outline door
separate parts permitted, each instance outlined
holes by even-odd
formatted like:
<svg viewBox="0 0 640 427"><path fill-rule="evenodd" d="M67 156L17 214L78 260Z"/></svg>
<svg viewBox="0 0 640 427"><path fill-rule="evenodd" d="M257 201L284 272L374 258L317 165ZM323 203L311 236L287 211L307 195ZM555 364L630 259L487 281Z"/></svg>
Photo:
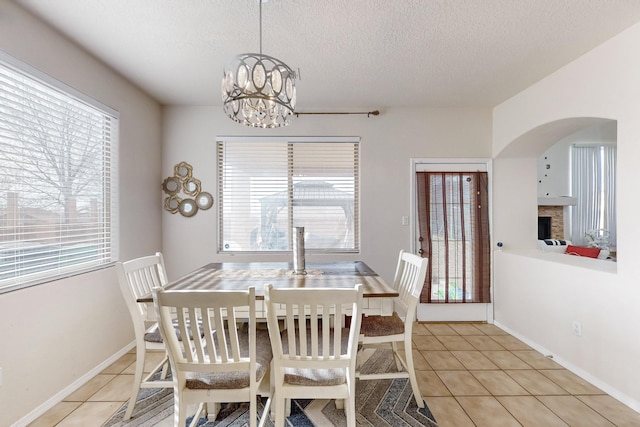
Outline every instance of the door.
<svg viewBox="0 0 640 427"><path fill-rule="evenodd" d="M413 173L415 209L414 234L415 251L425 257L429 258L429 267L418 310L418 319L432 321L492 321L491 290L491 259L489 229L489 179L488 162L479 163L475 162L435 163L416 161Z"/></svg>

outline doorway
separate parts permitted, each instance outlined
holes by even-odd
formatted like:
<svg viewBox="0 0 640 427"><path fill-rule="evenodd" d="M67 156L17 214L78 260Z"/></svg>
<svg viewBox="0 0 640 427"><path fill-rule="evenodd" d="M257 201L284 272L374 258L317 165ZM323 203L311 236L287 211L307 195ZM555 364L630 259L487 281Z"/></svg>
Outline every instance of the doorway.
<svg viewBox="0 0 640 427"><path fill-rule="evenodd" d="M412 159L412 250L430 259L429 270L418 309L418 321L493 321L492 308L490 232L490 207L489 202L491 161L487 159Z"/></svg>

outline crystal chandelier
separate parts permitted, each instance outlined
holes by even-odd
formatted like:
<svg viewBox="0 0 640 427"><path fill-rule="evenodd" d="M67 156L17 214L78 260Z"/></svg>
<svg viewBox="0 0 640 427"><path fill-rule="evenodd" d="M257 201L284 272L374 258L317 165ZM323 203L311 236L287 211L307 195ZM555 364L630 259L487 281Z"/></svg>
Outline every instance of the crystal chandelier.
<svg viewBox="0 0 640 427"><path fill-rule="evenodd" d="M294 108L296 103L295 72L283 62L275 58L262 54L262 0L258 0L260 7L260 53L247 53L236 56L223 70L222 89L223 110L232 120L248 126L264 128L274 128L288 125L294 116Z"/></svg>

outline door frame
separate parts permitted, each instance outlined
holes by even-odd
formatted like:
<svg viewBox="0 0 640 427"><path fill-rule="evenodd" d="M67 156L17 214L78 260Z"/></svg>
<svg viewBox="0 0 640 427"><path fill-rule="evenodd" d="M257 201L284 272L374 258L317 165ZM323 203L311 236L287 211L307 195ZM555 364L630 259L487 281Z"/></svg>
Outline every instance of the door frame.
<svg viewBox="0 0 640 427"><path fill-rule="evenodd" d="M429 171L456 172L487 172L489 188L489 224L490 236L494 235L492 231L492 159L488 158L411 158L410 213L410 227L411 251L417 254L418 246L418 221L416 172ZM494 301L493 286L494 275L491 273L490 289L491 303L419 303L417 311L417 321L440 321L444 322L471 321L493 323L494 319L493 299ZM493 274L493 252L492 250L490 266ZM493 248L493 244L490 240L490 247Z"/></svg>

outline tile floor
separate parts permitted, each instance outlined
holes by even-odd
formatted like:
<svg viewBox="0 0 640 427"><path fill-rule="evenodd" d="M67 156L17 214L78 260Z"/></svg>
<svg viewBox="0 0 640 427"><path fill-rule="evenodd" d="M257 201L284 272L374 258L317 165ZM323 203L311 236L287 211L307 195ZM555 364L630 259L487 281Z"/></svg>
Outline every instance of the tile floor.
<svg viewBox="0 0 640 427"><path fill-rule="evenodd" d="M465 323L422 323L414 328L415 361L420 388L429 407L442 427L467 427L535 426L544 427L567 426L585 427L596 426L640 426L640 414L632 410L495 326L487 324ZM36 427L98 426L109 418L129 397L135 353L128 353L29 426ZM158 362L153 360L149 367Z"/></svg>

